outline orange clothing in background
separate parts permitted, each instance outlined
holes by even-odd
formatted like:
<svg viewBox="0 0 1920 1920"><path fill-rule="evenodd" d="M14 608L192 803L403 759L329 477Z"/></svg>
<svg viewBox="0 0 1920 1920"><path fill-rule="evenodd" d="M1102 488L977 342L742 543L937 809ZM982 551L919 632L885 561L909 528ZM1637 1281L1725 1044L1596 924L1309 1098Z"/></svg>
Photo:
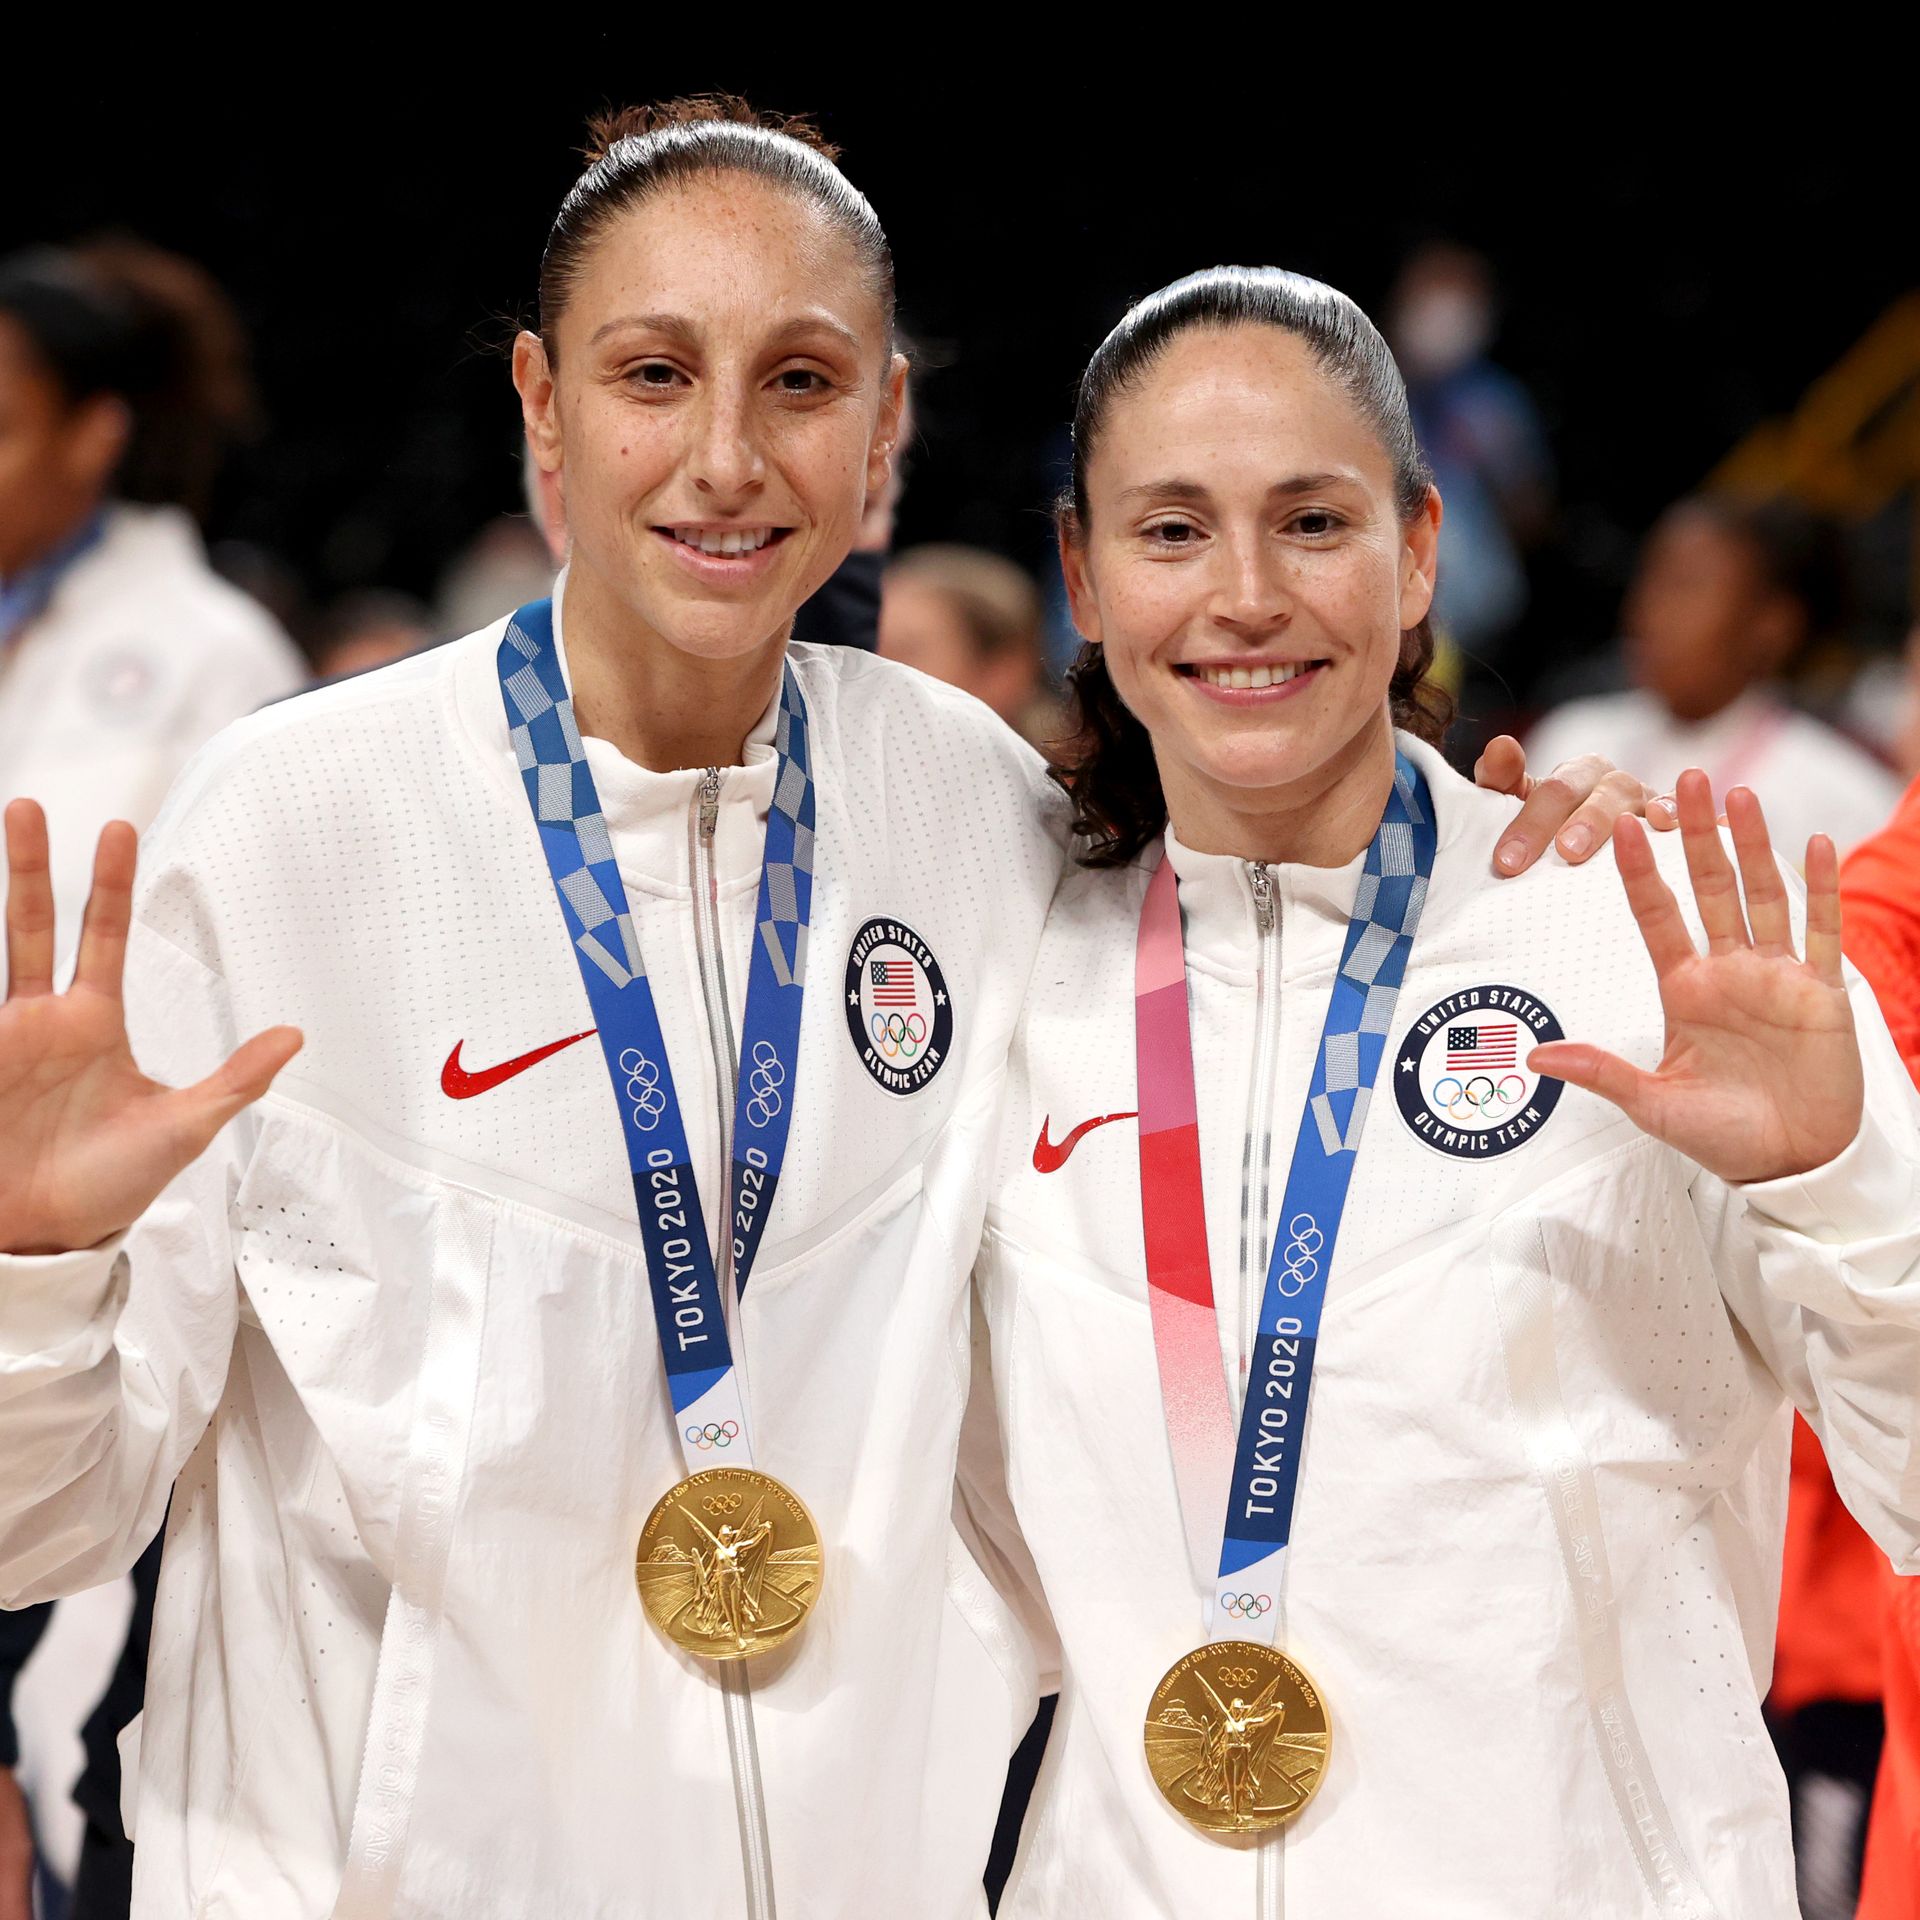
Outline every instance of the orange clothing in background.
<svg viewBox="0 0 1920 1920"><path fill-rule="evenodd" d="M1884 1676L1887 1734L1873 1810L1858 1920L1920 1920L1920 1579L1888 1576L1883 1584L1894 1589L1885 1611ZM1872 986L1909 1070L1920 1083L1920 780L1904 796L1889 826L1851 853L1841 870L1847 954Z"/></svg>

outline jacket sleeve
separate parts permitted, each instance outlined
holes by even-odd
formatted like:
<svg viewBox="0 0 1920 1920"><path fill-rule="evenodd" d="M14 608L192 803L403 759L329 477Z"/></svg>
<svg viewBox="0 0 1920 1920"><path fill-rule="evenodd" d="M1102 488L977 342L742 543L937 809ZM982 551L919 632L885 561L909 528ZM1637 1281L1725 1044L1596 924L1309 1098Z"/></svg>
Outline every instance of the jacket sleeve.
<svg viewBox="0 0 1920 1920"><path fill-rule="evenodd" d="M1901 1571L1920 1571L1920 1105L1868 987L1850 971L1849 989L1865 1065L1865 1113L1857 1137L1836 1159L1803 1175L1734 1188L1701 1173L1694 1184L1694 1202L1730 1307L1778 1380L1818 1434L1841 1495L1856 1518Z"/></svg>
<svg viewBox="0 0 1920 1920"><path fill-rule="evenodd" d="M205 1154L174 1181L127 1233L96 1248L41 1257L0 1256L0 1607L67 1595L126 1573L161 1527L174 1478L202 1437L223 1390L237 1327L237 1287L227 1221L244 1154L256 1123L250 1112L231 1122ZM236 1044L222 983L205 965L137 920L129 948L126 986L129 1033L142 1070L169 1084L184 1084L209 1072Z"/></svg>

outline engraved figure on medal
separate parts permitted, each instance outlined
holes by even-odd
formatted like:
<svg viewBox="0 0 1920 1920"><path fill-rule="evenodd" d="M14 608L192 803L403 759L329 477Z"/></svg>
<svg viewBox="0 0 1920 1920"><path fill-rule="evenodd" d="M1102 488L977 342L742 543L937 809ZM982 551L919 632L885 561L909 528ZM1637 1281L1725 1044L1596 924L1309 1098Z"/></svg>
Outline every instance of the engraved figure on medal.
<svg viewBox="0 0 1920 1920"><path fill-rule="evenodd" d="M1302 1671L1271 1649L1246 1642L1223 1642L1203 1647L1176 1664L1156 1690L1144 1732L1147 1761L1158 1788L1177 1812L1201 1830L1223 1837L1261 1832L1282 1824L1305 1806L1324 1774L1331 1743L1323 1702Z"/></svg>
<svg viewBox="0 0 1920 1920"><path fill-rule="evenodd" d="M779 1482L748 1468L721 1468L697 1474L671 1488L654 1509L640 1539L635 1573L646 1611L663 1633L685 1651L716 1659L744 1658L779 1645L801 1626L819 1589L822 1559L817 1532L802 1502Z"/></svg>

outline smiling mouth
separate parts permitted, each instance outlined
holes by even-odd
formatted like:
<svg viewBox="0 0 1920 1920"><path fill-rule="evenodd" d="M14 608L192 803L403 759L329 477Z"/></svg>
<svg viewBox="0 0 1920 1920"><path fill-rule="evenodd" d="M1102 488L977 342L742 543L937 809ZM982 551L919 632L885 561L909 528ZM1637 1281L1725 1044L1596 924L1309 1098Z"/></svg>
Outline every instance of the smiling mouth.
<svg viewBox="0 0 1920 1920"><path fill-rule="evenodd" d="M653 529L668 539L709 557L728 558L752 554L787 537L792 528L761 525L728 527L689 525L685 526L663 525Z"/></svg>
<svg viewBox="0 0 1920 1920"><path fill-rule="evenodd" d="M1257 690L1283 685L1327 663L1323 661L1291 661L1241 665L1217 665L1201 663L1183 663L1176 666L1177 673L1210 686L1234 690Z"/></svg>

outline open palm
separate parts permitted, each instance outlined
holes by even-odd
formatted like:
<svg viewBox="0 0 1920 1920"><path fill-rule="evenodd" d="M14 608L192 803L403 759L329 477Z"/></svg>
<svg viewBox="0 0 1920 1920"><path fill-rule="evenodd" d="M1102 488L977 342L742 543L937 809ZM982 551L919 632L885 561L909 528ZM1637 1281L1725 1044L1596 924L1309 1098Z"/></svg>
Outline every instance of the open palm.
<svg viewBox="0 0 1920 1920"><path fill-rule="evenodd" d="M1616 863L1658 979L1666 1030L1662 1059L1650 1073L1586 1042L1554 1042L1534 1049L1529 1065L1608 1098L1644 1129L1728 1181L1755 1182L1809 1171L1841 1154L1859 1129L1864 1099L1862 1062L1841 968L1838 862L1831 841L1818 836L1808 845L1806 955L1795 953L1786 889L1772 854L1760 805L1750 790L1736 789L1727 797L1738 875L1718 833L1707 776L1695 770L1681 777L1677 802L1689 873L1708 948L1697 950L1637 820L1623 820L1616 834Z"/></svg>
<svg viewBox="0 0 1920 1920"><path fill-rule="evenodd" d="M206 1149L222 1125L262 1094L302 1041L293 1027L275 1027L249 1040L204 1081L176 1091L141 1073L128 1042L121 994L136 858L136 835L126 823L113 823L101 833L73 983L63 994L53 992L55 924L44 815L35 803L17 800L6 810L8 987L0 1018L0 1233L0 1252L40 1253L87 1247L130 1225L172 1179Z"/></svg>

